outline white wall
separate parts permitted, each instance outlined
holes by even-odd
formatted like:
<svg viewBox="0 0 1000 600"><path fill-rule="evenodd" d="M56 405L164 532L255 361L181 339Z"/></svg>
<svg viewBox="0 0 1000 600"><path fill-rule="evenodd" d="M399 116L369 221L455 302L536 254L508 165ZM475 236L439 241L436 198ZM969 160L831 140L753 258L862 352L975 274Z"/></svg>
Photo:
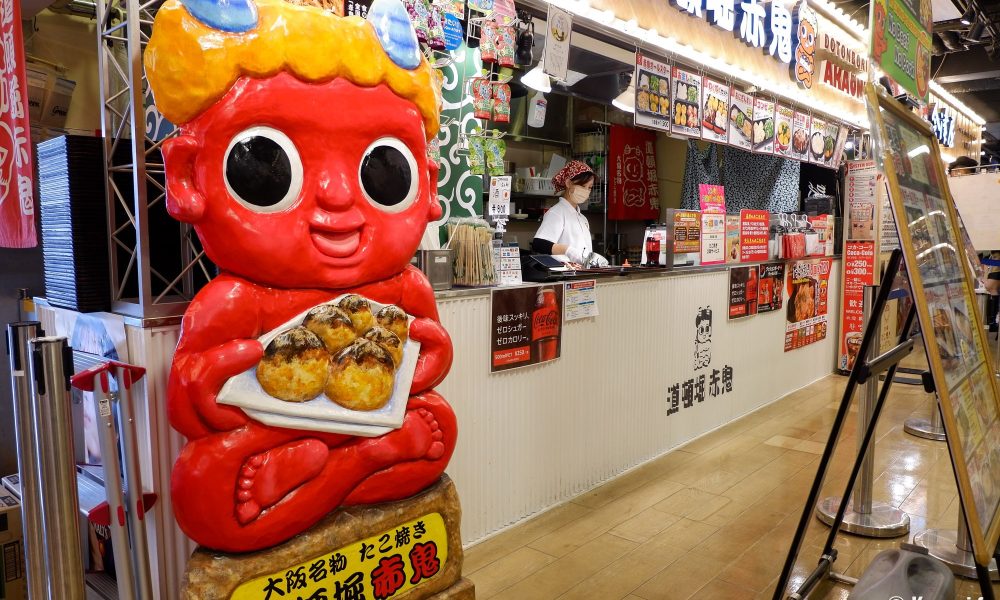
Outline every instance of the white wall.
<svg viewBox="0 0 1000 600"><path fill-rule="evenodd" d="M840 261L835 261L829 288L830 331L825 341L787 353L783 352L785 313L778 311L738 321L727 322L728 271L599 284L598 289L599 318L565 324L561 360L497 375L489 375L490 300L488 296L439 301L443 322L455 342L455 364L448 378L438 389L457 411L460 441L448 471L455 481L463 504L462 540L474 542L522 519L572 497L628 469L737 418L833 372L835 361L836 318L839 313ZM696 311L704 305L713 309L712 368L734 367L734 391L667 416L668 387L692 377Z"/></svg>

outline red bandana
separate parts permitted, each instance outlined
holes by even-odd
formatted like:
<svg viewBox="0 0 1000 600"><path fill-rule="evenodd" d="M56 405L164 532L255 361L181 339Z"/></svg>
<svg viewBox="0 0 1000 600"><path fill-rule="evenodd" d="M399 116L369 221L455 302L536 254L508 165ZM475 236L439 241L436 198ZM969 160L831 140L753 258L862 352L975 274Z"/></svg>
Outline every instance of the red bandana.
<svg viewBox="0 0 1000 600"><path fill-rule="evenodd" d="M566 182L579 175L586 173L593 173L592 169L583 162L574 160L566 164L551 180L557 194L566 189Z"/></svg>

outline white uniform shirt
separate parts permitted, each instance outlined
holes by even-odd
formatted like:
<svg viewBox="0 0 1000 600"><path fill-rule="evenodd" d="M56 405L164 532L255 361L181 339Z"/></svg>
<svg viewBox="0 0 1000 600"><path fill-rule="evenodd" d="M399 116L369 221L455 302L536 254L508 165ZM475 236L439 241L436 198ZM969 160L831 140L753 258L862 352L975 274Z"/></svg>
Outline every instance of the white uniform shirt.
<svg viewBox="0 0 1000 600"><path fill-rule="evenodd" d="M563 244L571 248L579 250L584 257L593 250L589 224L586 216L582 214L578 206L574 205L564 198L560 198L558 202L544 214L541 224L534 237L552 242L554 244Z"/></svg>

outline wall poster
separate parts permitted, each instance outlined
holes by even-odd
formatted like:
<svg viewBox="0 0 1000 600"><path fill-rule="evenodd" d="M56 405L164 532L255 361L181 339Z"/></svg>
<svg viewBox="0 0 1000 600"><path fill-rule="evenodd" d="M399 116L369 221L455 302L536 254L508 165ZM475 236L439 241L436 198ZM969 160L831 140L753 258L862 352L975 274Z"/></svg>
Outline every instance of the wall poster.
<svg viewBox="0 0 1000 600"><path fill-rule="evenodd" d="M786 311L786 330L784 348L786 352L826 339L828 325L828 299L829 279L832 263L832 258L813 260L803 260L790 262L788 266L787 283L789 298Z"/></svg>
<svg viewBox="0 0 1000 600"><path fill-rule="evenodd" d="M768 260L769 251L769 241L770 213L765 210L745 210L740 210L740 233L739 237L740 251L740 262L755 262Z"/></svg>
<svg viewBox="0 0 1000 600"><path fill-rule="evenodd" d="M937 391L962 505L967 517L974 554L980 565L988 564L1000 538L1000 404L983 325L974 296L975 281L966 257L956 209L942 166L938 144L928 125L868 85L866 91L878 158L889 182L891 202L920 328Z"/></svg>
<svg viewBox="0 0 1000 600"><path fill-rule="evenodd" d="M783 297L785 265L783 262L759 264L757 313L764 313L779 310L783 307Z"/></svg>
<svg viewBox="0 0 1000 600"><path fill-rule="evenodd" d="M564 289L562 284L506 288L493 288L491 294L491 372L493 373L555 360L561 356L561 338L564 308Z"/></svg>
<svg viewBox="0 0 1000 600"><path fill-rule="evenodd" d="M755 265L743 267L732 267L729 271L729 320L756 315L757 311L758 295L758 267Z"/></svg>

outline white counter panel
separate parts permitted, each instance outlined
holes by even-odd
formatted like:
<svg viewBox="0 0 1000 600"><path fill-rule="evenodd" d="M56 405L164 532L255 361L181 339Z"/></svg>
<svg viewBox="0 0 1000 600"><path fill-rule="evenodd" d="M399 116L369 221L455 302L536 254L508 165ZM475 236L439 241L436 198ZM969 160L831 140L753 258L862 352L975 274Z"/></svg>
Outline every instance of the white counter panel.
<svg viewBox="0 0 1000 600"><path fill-rule="evenodd" d="M562 358L551 363L490 376L490 296L467 297L439 301L442 320L454 339L455 362L449 378L438 388L459 414L460 442L448 471L457 484L463 507L463 540L473 542L591 488L605 480L729 422L831 373L835 364L837 323L839 312L840 262L835 260L829 288L830 326L826 340L788 353L783 352L785 314L782 310L737 321L727 322L728 271L598 284L598 301L601 317L564 324ZM668 415L668 388L694 376L695 314L706 305L713 310L712 362L697 375L730 365L733 369L733 391Z"/></svg>

